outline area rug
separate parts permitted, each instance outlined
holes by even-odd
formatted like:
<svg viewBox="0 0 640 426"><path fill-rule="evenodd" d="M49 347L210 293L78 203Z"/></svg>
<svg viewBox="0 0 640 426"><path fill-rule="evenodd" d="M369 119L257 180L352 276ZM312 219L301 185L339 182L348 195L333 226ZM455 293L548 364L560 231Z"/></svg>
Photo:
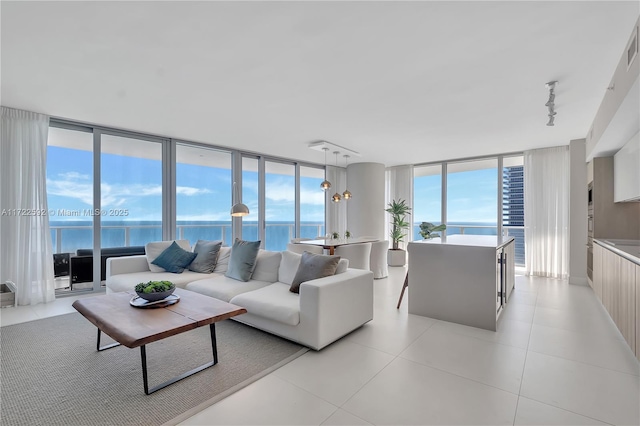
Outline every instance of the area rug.
<svg viewBox="0 0 640 426"><path fill-rule="evenodd" d="M100 352L96 351L96 328L78 313L73 313L0 328L0 372L1 404L0 425L156 425L175 422L217 401L303 354L307 349L299 345L231 320L222 321L216 325L219 363L150 395L144 395L140 349L121 346ZM150 386L154 386L212 360L209 327L202 327L197 329L147 345L147 362ZM111 341L103 334L102 345Z"/></svg>

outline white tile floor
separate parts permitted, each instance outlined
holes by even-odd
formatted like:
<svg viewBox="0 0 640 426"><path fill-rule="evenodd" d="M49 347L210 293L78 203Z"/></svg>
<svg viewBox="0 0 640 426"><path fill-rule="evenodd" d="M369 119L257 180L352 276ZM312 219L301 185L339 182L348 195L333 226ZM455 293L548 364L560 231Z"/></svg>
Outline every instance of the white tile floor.
<svg viewBox="0 0 640 426"><path fill-rule="evenodd" d="M256 424L366 425L371 424L481 424L541 425L622 424L638 425L640 421L640 366L590 288L568 284L564 281L518 276L515 291L499 325L498 333L407 314L407 299L399 310L395 308L404 275L404 268L390 268L390 278L375 281L375 312L373 321L320 352L311 351L269 375L188 419L181 425ZM47 305L1 309L0 324L5 325L72 312L71 303L76 298L66 298Z"/></svg>

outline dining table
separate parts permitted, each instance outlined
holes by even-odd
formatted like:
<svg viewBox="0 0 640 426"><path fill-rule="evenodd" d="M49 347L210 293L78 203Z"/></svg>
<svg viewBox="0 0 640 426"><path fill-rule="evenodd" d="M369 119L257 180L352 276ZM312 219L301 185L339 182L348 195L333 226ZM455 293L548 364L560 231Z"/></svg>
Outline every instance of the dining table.
<svg viewBox="0 0 640 426"><path fill-rule="evenodd" d="M374 237L355 237L351 238L323 238L312 240L302 240L295 243L320 246L329 251L329 255L334 255L335 249L337 247L352 244L356 244L379 241L379 239Z"/></svg>

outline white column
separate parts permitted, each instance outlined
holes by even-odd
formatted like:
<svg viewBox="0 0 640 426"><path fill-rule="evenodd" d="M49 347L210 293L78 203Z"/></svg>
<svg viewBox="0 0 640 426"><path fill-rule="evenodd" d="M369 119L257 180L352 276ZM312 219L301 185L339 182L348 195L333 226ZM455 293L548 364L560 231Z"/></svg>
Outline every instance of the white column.
<svg viewBox="0 0 640 426"><path fill-rule="evenodd" d="M386 238L385 231L385 165L378 163L354 163L347 166L347 186L353 197L345 203L347 210L347 228L354 237L367 236L372 236L382 239Z"/></svg>

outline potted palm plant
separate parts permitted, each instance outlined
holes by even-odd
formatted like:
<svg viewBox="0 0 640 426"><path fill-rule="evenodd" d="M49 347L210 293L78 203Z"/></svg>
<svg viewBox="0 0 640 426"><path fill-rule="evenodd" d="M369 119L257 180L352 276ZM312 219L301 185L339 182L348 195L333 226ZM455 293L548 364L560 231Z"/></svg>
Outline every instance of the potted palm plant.
<svg viewBox="0 0 640 426"><path fill-rule="evenodd" d="M384 210L391 215L392 221L390 222L392 226L390 233L390 237L392 241L392 247L388 252L388 266L404 266L406 262L406 250L400 248L399 244L403 241L406 235L406 231L410 226L410 222L408 222L406 217L410 214L410 208L402 198L398 200L394 200L388 204L388 208Z"/></svg>

